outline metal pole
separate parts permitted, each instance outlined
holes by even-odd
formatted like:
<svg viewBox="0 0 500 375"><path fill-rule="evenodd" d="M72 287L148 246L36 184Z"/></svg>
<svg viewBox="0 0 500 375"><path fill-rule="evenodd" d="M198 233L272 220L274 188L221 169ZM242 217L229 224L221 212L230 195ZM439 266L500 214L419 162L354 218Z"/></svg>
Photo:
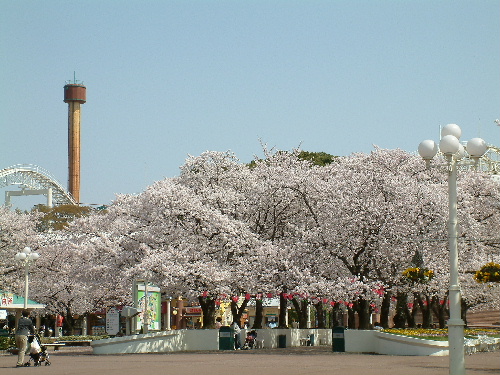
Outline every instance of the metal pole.
<svg viewBox="0 0 500 375"><path fill-rule="evenodd" d="M449 369L450 375L465 375L464 342L464 322L461 317L461 293L458 275L458 265L457 228L457 166L453 156L447 156L449 168L448 184L449 202L449 211L448 234L449 244L450 276L449 297L450 305L450 318L448 322L449 360Z"/></svg>
<svg viewBox="0 0 500 375"><path fill-rule="evenodd" d="M52 188L48 188L47 191L47 206L48 208L52 208L53 206L53 199Z"/></svg>
<svg viewBox="0 0 500 375"><path fill-rule="evenodd" d="M166 310L165 323L166 321L165 329L169 331L170 329L171 331L171 305L172 297L167 297L166 302Z"/></svg>
<svg viewBox="0 0 500 375"><path fill-rule="evenodd" d="M28 267L29 269L29 263L27 259L25 262L25 285L24 304L24 309L27 309L28 303L28 286L29 272Z"/></svg>
<svg viewBox="0 0 500 375"><path fill-rule="evenodd" d="M146 334L148 333L149 329L149 322L148 303L148 283L146 280L144 284L145 285L144 296L144 312L143 333Z"/></svg>

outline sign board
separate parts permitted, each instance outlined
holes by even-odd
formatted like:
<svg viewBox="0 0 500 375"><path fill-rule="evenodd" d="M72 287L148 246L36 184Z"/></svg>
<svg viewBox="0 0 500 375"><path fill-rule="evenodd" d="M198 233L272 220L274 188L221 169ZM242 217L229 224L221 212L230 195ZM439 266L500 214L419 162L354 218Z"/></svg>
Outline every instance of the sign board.
<svg viewBox="0 0 500 375"><path fill-rule="evenodd" d="M202 314L202 308L200 307L186 307L184 311L184 315L187 316L201 316Z"/></svg>
<svg viewBox="0 0 500 375"><path fill-rule="evenodd" d="M107 334L111 335L115 335L119 332L120 328L120 314L118 310L114 307L113 307L109 309L108 310L106 314L106 330Z"/></svg>
<svg viewBox="0 0 500 375"><path fill-rule="evenodd" d="M5 307L9 306L13 304L14 296L14 294L13 293L3 292L0 295L0 306L5 306Z"/></svg>
<svg viewBox="0 0 500 375"><path fill-rule="evenodd" d="M136 281L134 284L134 302L136 308L141 309L141 313L138 316L136 329L139 330L144 326L144 320L147 316L148 330L159 331L161 328L161 295L160 290L157 286L147 282L141 281Z"/></svg>

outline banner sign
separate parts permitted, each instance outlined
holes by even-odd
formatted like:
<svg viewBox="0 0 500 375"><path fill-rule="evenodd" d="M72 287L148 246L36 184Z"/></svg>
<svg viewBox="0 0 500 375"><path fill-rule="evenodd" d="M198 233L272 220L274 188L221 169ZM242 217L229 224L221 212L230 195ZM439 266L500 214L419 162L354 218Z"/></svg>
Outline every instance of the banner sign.
<svg viewBox="0 0 500 375"><path fill-rule="evenodd" d="M0 295L0 306L5 307L12 305L14 301L14 294L12 293L2 292Z"/></svg>
<svg viewBox="0 0 500 375"><path fill-rule="evenodd" d="M201 316L202 314L202 308L200 307L186 307L184 310L184 314L182 315L189 316Z"/></svg>
<svg viewBox="0 0 500 375"><path fill-rule="evenodd" d="M148 330L161 330L161 295L160 290L157 286L150 283L146 283L141 281L136 281L134 288L134 297L135 307L142 309L142 311L138 316L137 329L140 330L144 325L145 318L147 315ZM147 296L146 292L147 289Z"/></svg>
<svg viewBox="0 0 500 375"><path fill-rule="evenodd" d="M111 307L106 313L106 330L107 334L111 335L115 335L119 332L120 328L120 314L119 310L114 307Z"/></svg>

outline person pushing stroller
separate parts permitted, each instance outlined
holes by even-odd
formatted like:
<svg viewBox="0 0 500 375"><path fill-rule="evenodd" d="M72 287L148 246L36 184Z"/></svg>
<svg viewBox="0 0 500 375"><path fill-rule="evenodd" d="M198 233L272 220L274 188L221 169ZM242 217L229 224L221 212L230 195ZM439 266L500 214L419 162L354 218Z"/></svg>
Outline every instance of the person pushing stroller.
<svg viewBox="0 0 500 375"><path fill-rule="evenodd" d="M35 331L33 323L29 317L30 314L28 310L22 310L22 316L18 322L18 327L16 331L15 338L16 346L18 350L18 357L16 367L24 367L24 359L28 344L28 334L34 335Z"/></svg>

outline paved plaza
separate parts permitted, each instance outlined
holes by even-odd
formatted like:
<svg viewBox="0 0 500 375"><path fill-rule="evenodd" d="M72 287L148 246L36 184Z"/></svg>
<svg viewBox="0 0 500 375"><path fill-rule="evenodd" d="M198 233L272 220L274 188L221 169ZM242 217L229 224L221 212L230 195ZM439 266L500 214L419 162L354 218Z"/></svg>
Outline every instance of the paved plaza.
<svg viewBox="0 0 500 375"><path fill-rule="evenodd" d="M86 375L90 374L123 375L152 374L212 375L228 374L249 375L261 374L266 375L303 375L307 374L336 375L441 375L449 373L448 367L449 357L422 357L392 356L361 354L332 353L330 347L313 347L221 352L199 352L159 354L93 355L90 348L74 348L68 347L56 352L50 352L51 366L15 368L16 356L10 355L0 355L0 374L5 375L15 374L60 375ZM500 352L478 353L466 357L467 375L477 375L500 374Z"/></svg>

